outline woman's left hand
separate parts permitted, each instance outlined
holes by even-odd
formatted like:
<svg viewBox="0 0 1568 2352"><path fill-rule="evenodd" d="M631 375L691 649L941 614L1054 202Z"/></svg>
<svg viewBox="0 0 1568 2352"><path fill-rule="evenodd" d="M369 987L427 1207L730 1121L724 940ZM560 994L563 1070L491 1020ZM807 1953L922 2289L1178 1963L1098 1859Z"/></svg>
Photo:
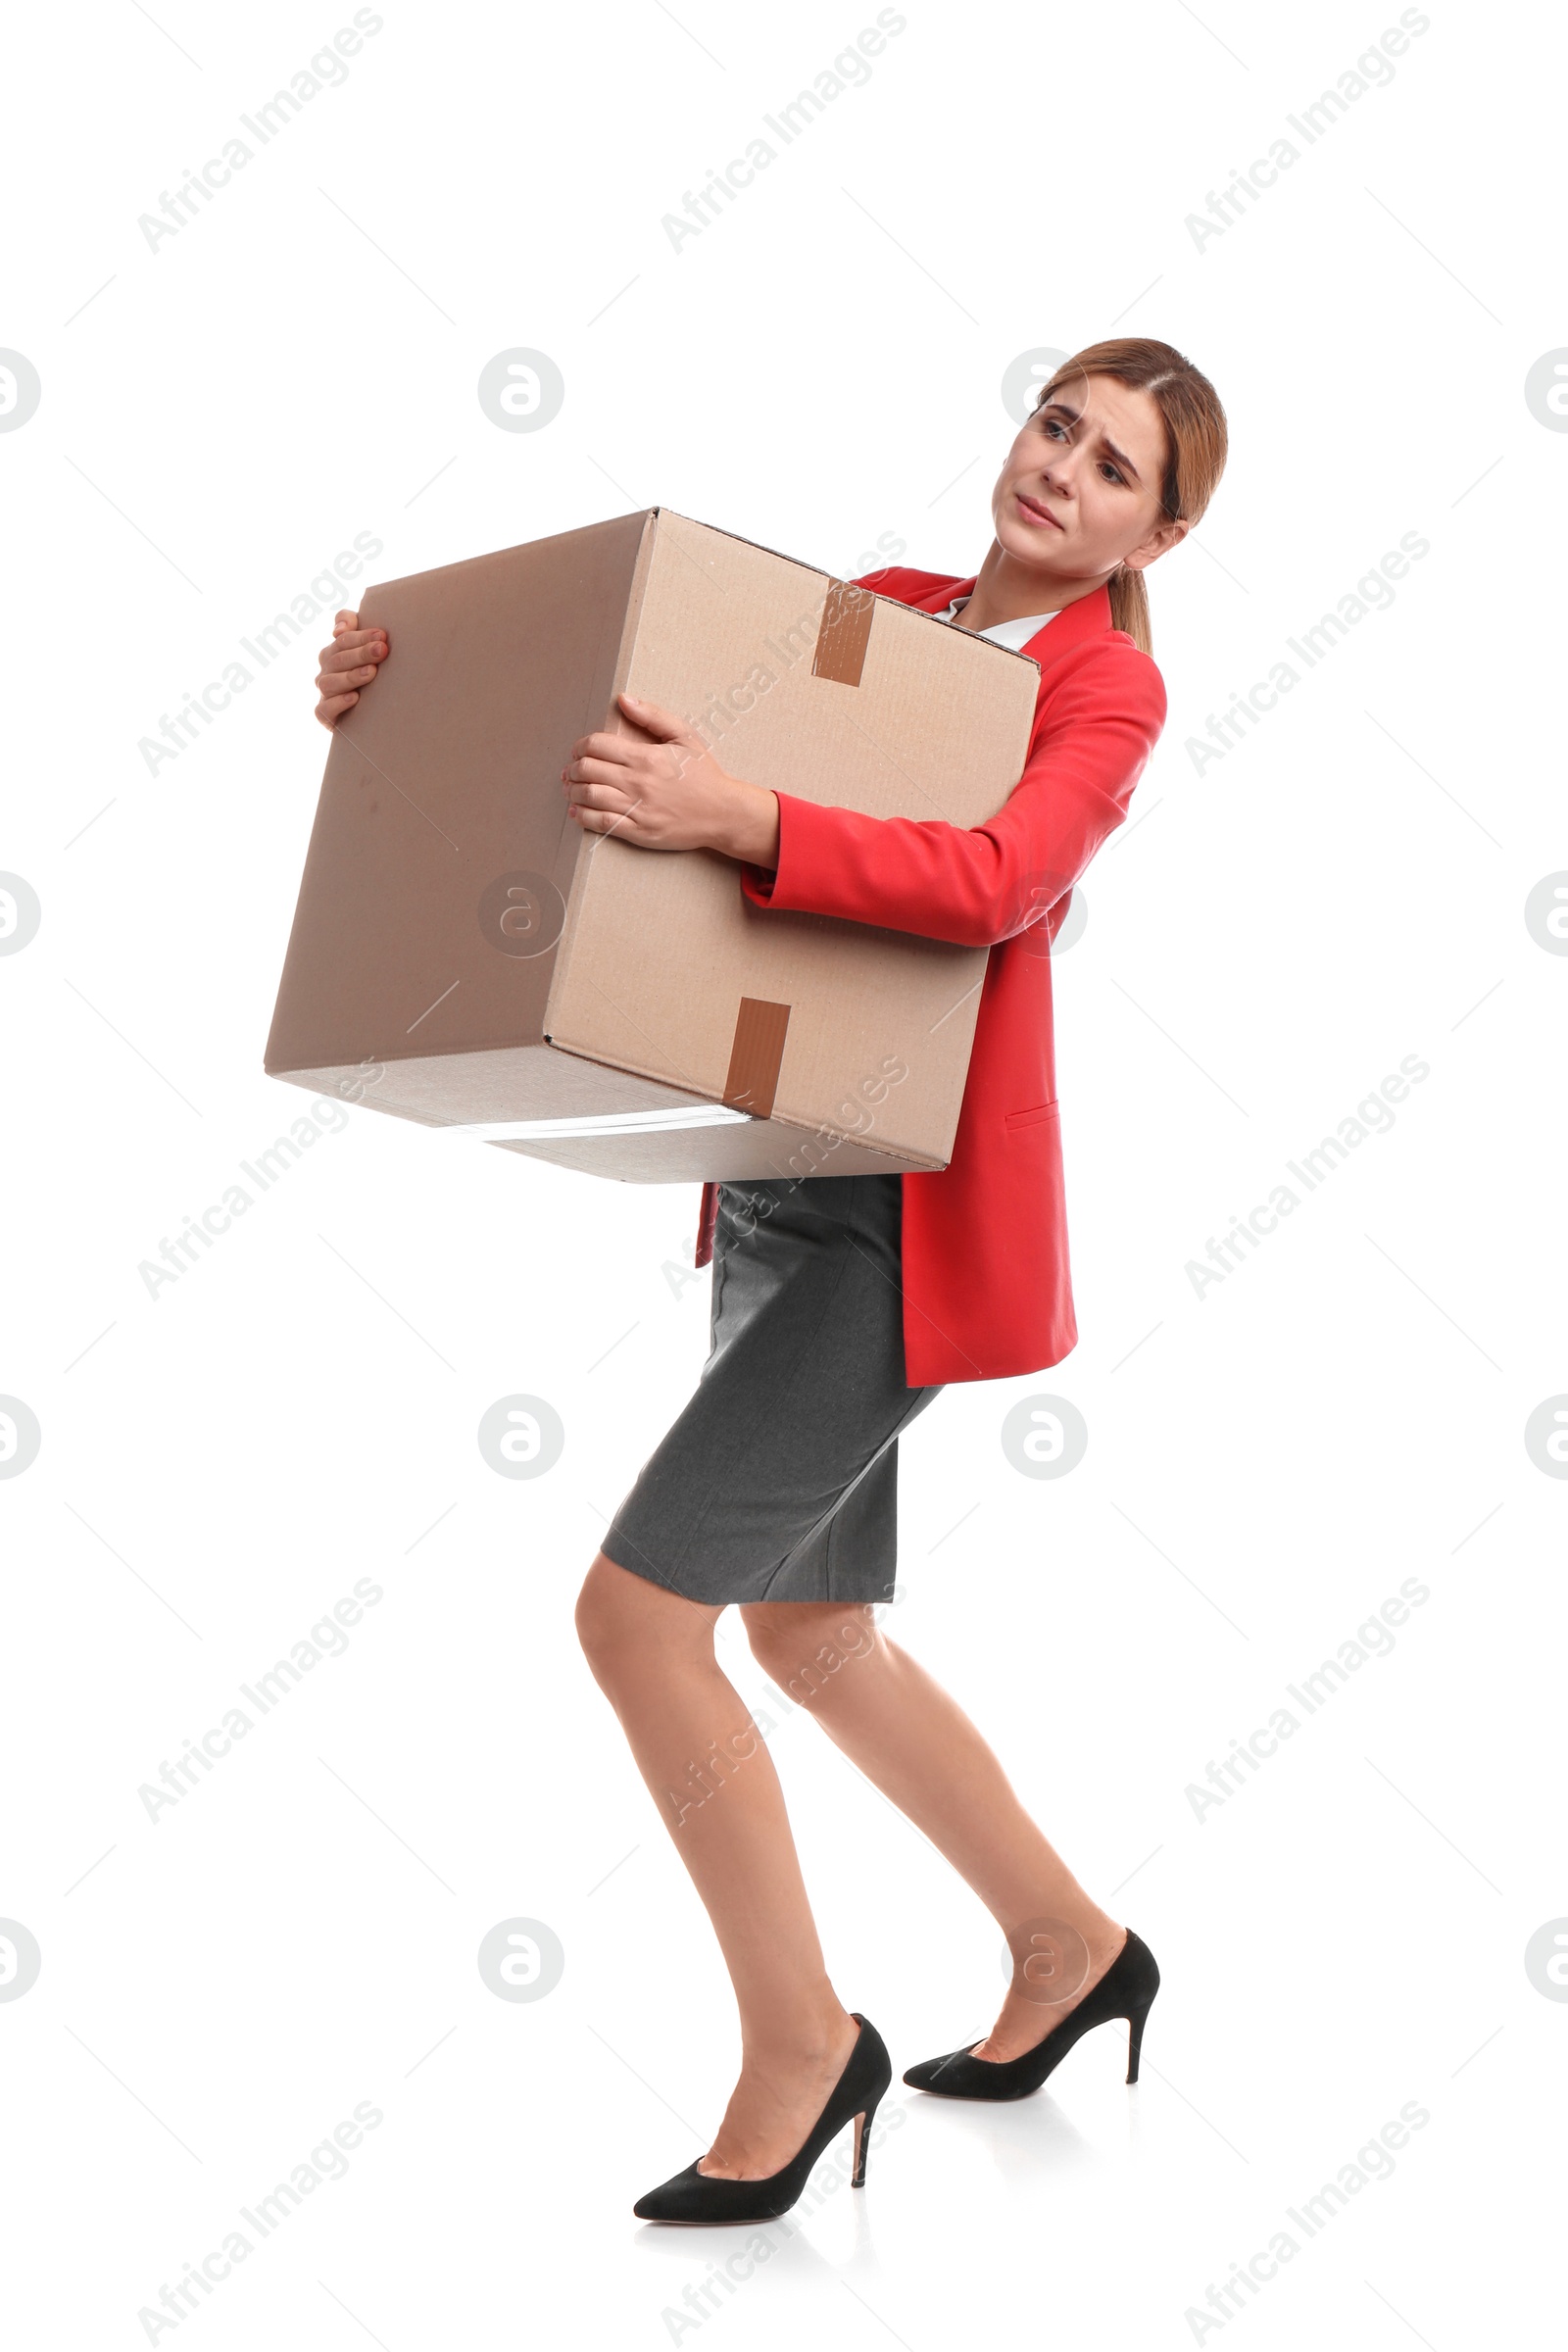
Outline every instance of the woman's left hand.
<svg viewBox="0 0 1568 2352"><path fill-rule="evenodd" d="M777 865L779 820L776 794L726 774L700 736L676 715L624 692L617 699L626 717L654 742L640 742L599 730L576 741L563 777L571 818L588 832L611 833L637 846L673 852L706 848L764 867Z"/></svg>

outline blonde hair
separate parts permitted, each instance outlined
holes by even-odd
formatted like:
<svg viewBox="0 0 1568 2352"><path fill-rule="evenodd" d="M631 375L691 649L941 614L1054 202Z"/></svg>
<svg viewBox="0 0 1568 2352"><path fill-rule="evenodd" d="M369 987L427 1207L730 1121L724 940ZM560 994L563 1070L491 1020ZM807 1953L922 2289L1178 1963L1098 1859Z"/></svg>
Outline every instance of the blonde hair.
<svg viewBox="0 0 1568 2352"><path fill-rule="evenodd" d="M1152 339L1112 338L1088 346L1065 361L1040 392L1037 408L1054 398L1059 388L1072 379L1098 373L1150 393L1159 410L1165 429L1166 463L1160 489L1160 508L1164 517L1198 522L1222 476L1229 445L1225 413L1211 382L1172 346ZM1108 582L1112 625L1130 635L1142 652L1152 653L1148 593L1142 571L1119 565Z"/></svg>

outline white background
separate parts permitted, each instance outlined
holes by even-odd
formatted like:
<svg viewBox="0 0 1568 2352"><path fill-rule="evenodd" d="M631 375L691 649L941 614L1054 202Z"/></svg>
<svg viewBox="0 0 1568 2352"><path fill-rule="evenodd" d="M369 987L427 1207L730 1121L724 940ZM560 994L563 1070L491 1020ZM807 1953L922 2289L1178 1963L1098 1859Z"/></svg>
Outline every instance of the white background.
<svg viewBox="0 0 1568 2352"><path fill-rule="evenodd" d="M875 19L874 8L618 1L589 14L393 0L348 71L156 250L137 225L353 13L99 2L15 33L5 173L15 240L0 337L40 372L38 413L1 440L10 712L0 863L38 893L38 936L0 965L8 1062L8 1257L0 1387L38 1416L38 1459L1 1487L8 1832L0 1910L38 1939L38 1982L0 2010L17 2342L112 2348L362 2101L382 2115L348 2163L157 2343L344 2346L903 2343L1403 2345L1530 2340L1559 2191L1547 2139L1568 2010L1528 1980L1524 1946L1568 1901L1545 1803L1559 1769L1564 1485L1526 1454L1526 1416L1568 1386L1561 1337L1562 957L1530 936L1526 895L1567 862L1557 711L1565 437L1526 406L1526 372L1568 339L1559 244L1561 29L1512 9L1435 7L1393 73L1309 147L1287 127L1399 13L1129 0L1112 12L914 5L873 68L678 252L661 221ZM864 2195L834 2189L738 2284L735 2236L643 2229L630 2202L708 2145L738 2061L732 2008L708 1926L572 1638L571 1603L602 1525L692 1385L707 1348L707 1278L687 1279L697 1190L616 1188L356 1109L156 1298L137 1270L309 1104L260 1067L325 747L311 718L317 625L156 774L137 748L362 531L387 578L660 502L833 569L865 568L882 533L929 570L973 571L986 548L1009 361L1120 331L1168 338L1212 376L1231 417L1231 466L1201 528L1150 577L1170 721L1058 970L1057 1022L1080 1348L1050 1374L947 1391L903 1446L900 1636L956 1690L1086 1884L1155 1946L1165 1977L1133 2093L1114 2033L1091 2036L1038 2099L991 2113L895 2093ZM780 1724L774 1740L837 1986L907 2063L984 2032L1004 1988L996 1930L935 1854L760 1679L726 1619L721 1654ZM1189 741L1408 532L1431 551L1239 748L1196 773ZM1251 1257L1200 1298L1185 1268L1409 1054L1431 1074ZM364 1577L382 1592L348 1640L156 1821L138 1794ZM1200 1816L1188 1791L1410 1577L1429 1596L1246 1786ZM1239 2313L1203 2299L1410 2101L1431 2120ZM515 1392L549 1399L567 1438L548 1477L503 1481L475 1446L480 1413ZM480 368L514 345L549 353L567 390L547 430L500 432L475 399ZM998 1443L1004 1412L1044 1393L1086 1416L1088 1455L1060 1481L1020 1477ZM480 1936L519 1916L560 1936L565 1972L547 1999L498 2000L477 1972ZM1199 246L1186 219L1282 134L1300 157L1244 218Z"/></svg>

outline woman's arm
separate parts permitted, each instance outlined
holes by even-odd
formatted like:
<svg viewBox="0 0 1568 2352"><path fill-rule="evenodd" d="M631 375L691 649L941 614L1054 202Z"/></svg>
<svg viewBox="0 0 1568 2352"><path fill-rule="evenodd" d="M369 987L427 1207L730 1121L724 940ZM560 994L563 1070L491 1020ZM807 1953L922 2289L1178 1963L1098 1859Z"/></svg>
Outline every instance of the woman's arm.
<svg viewBox="0 0 1568 2352"><path fill-rule="evenodd" d="M668 851L710 848L738 860L743 891L759 906L831 915L962 945L991 945L1037 921L1070 889L1103 840L1124 819L1131 794L1160 733L1165 713L1164 687L1153 662L1125 643L1111 639L1079 655L1053 682L1049 713L1037 730L1023 773L1002 810L984 825L967 829L938 821L874 817L757 787L724 771L701 736L671 712L622 694L619 704L641 739L600 731L579 740L562 776L571 817L586 830L615 834L636 846Z"/></svg>
<svg viewBox="0 0 1568 2352"><path fill-rule="evenodd" d="M1165 715L1164 688L1152 661L1125 646L1107 645L1054 687L1049 716L1036 738L1023 773L1003 809L983 826L967 829L935 820L880 819L779 793L779 840L775 872L762 871L760 859L742 863L742 888L755 905L847 918L963 945L992 945L1038 919L1071 888L1106 837L1124 820L1131 793L1159 736Z"/></svg>

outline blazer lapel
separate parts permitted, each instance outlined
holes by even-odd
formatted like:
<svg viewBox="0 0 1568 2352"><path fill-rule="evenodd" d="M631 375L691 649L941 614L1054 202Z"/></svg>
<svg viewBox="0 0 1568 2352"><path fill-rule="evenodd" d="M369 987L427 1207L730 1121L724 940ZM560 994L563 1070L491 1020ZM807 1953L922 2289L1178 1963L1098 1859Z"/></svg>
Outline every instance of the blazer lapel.
<svg viewBox="0 0 1568 2352"><path fill-rule="evenodd" d="M1111 628L1108 589L1102 585L1059 611L1021 650L1038 663L1043 675L1076 647Z"/></svg>

